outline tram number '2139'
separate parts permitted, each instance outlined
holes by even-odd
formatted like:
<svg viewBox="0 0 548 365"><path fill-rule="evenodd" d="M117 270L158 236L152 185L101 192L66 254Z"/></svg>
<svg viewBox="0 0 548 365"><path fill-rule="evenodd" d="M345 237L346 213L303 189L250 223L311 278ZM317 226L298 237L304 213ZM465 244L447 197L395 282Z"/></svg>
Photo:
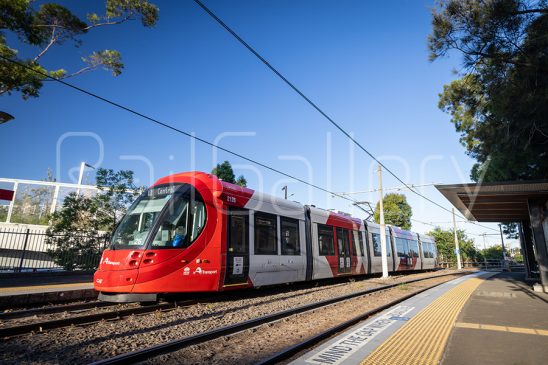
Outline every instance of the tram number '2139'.
<svg viewBox="0 0 548 365"><path fill-rule="evenodd" d="M226 198L227 202L232 203L236 203L237 199L236 201L236 197L230 196L226 196Z"/></svg>

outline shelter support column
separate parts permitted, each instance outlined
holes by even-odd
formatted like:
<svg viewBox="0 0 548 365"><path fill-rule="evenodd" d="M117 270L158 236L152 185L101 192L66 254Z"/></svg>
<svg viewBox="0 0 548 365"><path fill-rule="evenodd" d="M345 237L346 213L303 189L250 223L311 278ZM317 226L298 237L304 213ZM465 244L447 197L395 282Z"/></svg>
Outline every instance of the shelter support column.
<svg viewBox="0 0 548 365"><path fill-rule="evenodd" d="M519 225L520 242L526 268L526 272L527 278L533 278L532 271L538 271L533 246L532 229L529 221L522 221Z"/></svg>
<svg viewBox="0 0 548 365"><path fill-rule="evenodd" d="M543 287L545 292L548 292L548 205L548 200L544 199L528 199L528 206L531 223L532 233L534 241L537 260L539 268L541 284Z"/></svg>

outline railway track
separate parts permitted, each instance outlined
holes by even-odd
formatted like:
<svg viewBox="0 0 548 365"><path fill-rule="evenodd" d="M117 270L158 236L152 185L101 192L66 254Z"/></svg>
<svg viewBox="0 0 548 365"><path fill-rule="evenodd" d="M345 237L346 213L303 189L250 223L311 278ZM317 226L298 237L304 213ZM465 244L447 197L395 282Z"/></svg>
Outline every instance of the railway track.
<svg viewBox="0 0 548 365"><path fill-rule="evenodd" d="M453 273L409 280L392 284L384 285L337 297L297 307L230 325L194 335L173 340L146 348L126 353L107 359L95 362L91 365L131 364L147 360L160 355L180 350L190 346L204 343L222 337L263 325L289 317L293 315L311 311L337 303L369 294L384 291L402 285L412 284L417 282L449 276L459 276L459 274ZM395 300L366 312L329 330L317 335L276 354L272 357L264 360L264 364L273 364L289 357L298 352L303 350L341 330L353 325L389 307L427 290L442 284L437 282L436 284L420 289L410 294L405 295Z"/></svg>
<svg viewBox="0 0 548 365"><path fill-rule="evenodd" d="M0 320L7 320L21 318L38 315L50 314L66 312L73 312L89 310L97 308L112 306L119 304L117 303L103 302L97 301L91 301L93 302L78 303L45 307L20 310L8 311L0 313Z"/></svg>
<svg viewBox="0 0 548 365"><path fill-rule="evenodd" d="M186 300L168 300L154 305L142 306L136 305L129 308L123 308L132 304L126 304L96 301L27 309L0 313L0 321L17 320L24 320L32 316L47 315L59 313L68 313L70 317L55 319L49 319L16 324L11 326L9 322L4 323L4 327L0 327L0 339L34 332L38 332L75 325L83 325L100 321L120 319L133 314L145 314L160 310L170 310L182 306L187 306L204 302L224 301L256 296L272 294L286 287L281 286L267 289L259 293L255 291L248 291L241 293L224 292L212 297L208 295L196 295L194 299ZM346 280L327 280L323 284L332 287L346 284ZM117 307L115 310L79 315L84 312L101 309L107 307ZM306 283L294 287L312 288L312 284ZM323 286L310 291L321 291L325 289Z"/></svg>
<svg viewBox="0 0 548 365"><path fill-rule="evenodd" d="M307 350L311 349L316 345L325 340L369 318L374 315L379 313L421 293L427 290L431 289L444 283L442 282L421 289L415 292L409 294L365 312L351 319L317 334L308 338L303 341L286 348L263 360L254 365L270 365L277 364Z"/></svg>
<svg viewBox="0 0 548 365"><path fill-rule="evenodd" d="M92 323L104 320L109 320L120 319L132 315L149 313L159 311L176 309L177 307L191 305L198 303L198 300L187 300L178 302L161 302L156 304L144 306L136 305L132 307L82 315L78 315L65 318L41 321L38 321L0 328L0 338L10 337L33 332L41 332L47 330L75 325L80 325ZM86 305L75 305L63 306L65 310L53 311L55 308L42 308L50 313L57 313L67 311L67 307L72 307L72 312L91 309L93 302ZM97 308L118 305L111 303L98 303ZM19 312L33 313L34 316L34 310L18 311ZM40 313L39 309L36 309L36 313ZM11 317L15 319L21 317Z"/></svg>

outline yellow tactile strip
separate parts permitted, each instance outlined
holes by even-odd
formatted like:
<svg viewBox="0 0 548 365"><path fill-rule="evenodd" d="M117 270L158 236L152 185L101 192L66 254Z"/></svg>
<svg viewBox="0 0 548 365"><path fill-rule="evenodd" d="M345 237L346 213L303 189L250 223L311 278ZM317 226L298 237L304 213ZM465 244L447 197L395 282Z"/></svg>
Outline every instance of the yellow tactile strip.
<svg viewBox="0 0 548 365"><path fill-rule="evenodd" d="M484 280L477 278L471 278L441 296L414 317L373 352L363 361L362 365L382 365L386 364L397 365L420 365L437 365L440 360L448 338L457 316L461 309L472 293Z"/></svg>
<svg viewBox="0 0 548 365"><path fill-rule="evenodd" d="M527 334L535 335L548 336L548 330L528 328L507 326L491 325L475 323L457 322L454 326L460 328L474 329L489 330L494 331L514 333Z"/></svg>
<svg viewBox="0 0 548 365"><path fill-rule="evenodd" d="M0 292L5 292L26 291L30 291L46 289L55 289L75 287L82 286L87 286L92 287L93 283L89 282L85 282L87 283L78 283L60 284L46 285L32 286L18 287L14 287L0 288Z"/></svg>

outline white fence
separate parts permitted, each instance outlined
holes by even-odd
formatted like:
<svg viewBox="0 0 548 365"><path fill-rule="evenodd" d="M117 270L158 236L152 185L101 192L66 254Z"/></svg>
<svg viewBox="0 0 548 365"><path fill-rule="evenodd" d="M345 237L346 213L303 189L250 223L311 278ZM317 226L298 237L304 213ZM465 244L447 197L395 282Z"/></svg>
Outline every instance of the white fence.
<svg viewBox="0 0 548 365"><path fill-rule="evenodd" d="M0 224L0 272L41 271L63 270L65 268L60 264L55 262L48 252L48 249L54 249L56 245L46 244L46 227L42 226L34 226L6 224ZM93 267L100 257L100 253L104 249L107 242L107 237L102 235L97 237L83 236L76 236L76 239L87 240L91 238L98 239L97 253L66 253L75 257L73 258L60 256L58 262L70 262L70 260L77 258L80 266ZM61 238L64 236L57 236L52 239Z"/></svg>

